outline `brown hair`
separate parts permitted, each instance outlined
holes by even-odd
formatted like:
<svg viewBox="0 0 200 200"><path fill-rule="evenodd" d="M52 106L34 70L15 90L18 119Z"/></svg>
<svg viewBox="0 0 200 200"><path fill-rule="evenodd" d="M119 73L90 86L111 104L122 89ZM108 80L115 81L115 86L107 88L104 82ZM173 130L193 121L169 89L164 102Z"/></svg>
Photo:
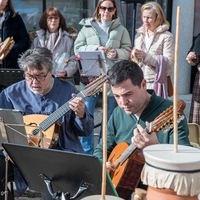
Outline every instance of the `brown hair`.
<svg viewBox="0 0 200 200"><path fill-rule="evenodd" d="M64 17L59 10L55 7L51 7L49 8L44 12L39 21L39 27L44 30L48 30L47 22L47 18L50 16L56 16L60 18L59 27L57 27L63 29L61 30L66 30L66 21Z"/></svg>
<svg viewBox="0 0 200 200"><path fill-rule="evenodd" d="M7 4L4 9L4 11L8 10L12 10L14 14L12 15L15 16L16 14L16 13L13 6L12 0L8 0Z"/></svg>
<svg viewBox="0 0 200 200"><path fill-rule="evenodd" d="M99 0L94 13L93 17L98 21L100 21L99 9L100 9L101 4L105 1L109 1L113 3L113 7L116 9L115 13L112 18L112 19L116 19L117 17L117 8L115 0Z"/></svg>

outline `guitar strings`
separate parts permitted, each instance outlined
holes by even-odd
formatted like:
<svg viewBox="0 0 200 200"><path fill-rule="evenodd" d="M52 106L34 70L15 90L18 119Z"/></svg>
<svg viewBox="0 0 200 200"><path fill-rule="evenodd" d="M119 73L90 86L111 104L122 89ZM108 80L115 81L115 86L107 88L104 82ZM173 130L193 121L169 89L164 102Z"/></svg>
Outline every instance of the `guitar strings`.
<svg viewBox="0 0 200 200"><path fill-rule="evenodd" d="M15 132L26 138L28 137L22 133L11 126L21 126L19 127L23 126L27 126L25 125L19 124L21 125L17 124L9 124L5 123L5 126L9 128ZM34 141L30 140L30 141L33 145L37 146L37 145ZM32 127L36 127L34 126L28 125L28 126Z"/></svg>

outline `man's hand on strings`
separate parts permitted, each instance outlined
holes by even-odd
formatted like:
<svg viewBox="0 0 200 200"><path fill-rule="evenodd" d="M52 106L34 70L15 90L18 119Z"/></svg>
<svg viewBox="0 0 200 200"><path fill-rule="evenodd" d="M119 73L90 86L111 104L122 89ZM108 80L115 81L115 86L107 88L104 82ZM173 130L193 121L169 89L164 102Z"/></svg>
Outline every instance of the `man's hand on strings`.
<svg viewBox="0 0 200 200"><path fill-rule="evenodd" d="M84 118L85 114L85 104L83 98L79 97L76 96L76 94L72 94L72 97L74 97L69 103L69 105L70 109L74 111L77 117L82 118Z"/></svg>
<svg viewBox="0 0 200 200"><path fill-rule="evenodd" d="M40 139L39 138L39 137L34 135L30 133L30 135L28 132L27 137L27 139L30 146L36 146L40 145L38 144Z"/></svg>
<svg viewBox="0 0 200 200"><path fill-rule="evenodd" d="M151 134L148 133L146 129L145 129L140 125L138 124L136 129L135 127L133 134L134 132L134 135L131 140L134 145L140 149L142 149L146 147L147 146L154 144L158 144L159 142L157 136L155 132L151 132Z"/></svg>
<svg viewBox="0 0 200 200"><path fill-rule="evenodd" d="M112 165L113 164L109 161L107 162L106 163L106 168L109 173L116 170L116 167Z"/></svg>

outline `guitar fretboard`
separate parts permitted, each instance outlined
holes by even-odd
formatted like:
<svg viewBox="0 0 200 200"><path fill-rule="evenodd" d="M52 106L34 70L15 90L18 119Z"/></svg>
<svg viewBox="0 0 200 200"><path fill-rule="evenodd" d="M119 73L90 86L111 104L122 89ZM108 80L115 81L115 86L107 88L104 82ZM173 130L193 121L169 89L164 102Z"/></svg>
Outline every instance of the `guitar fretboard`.
<svg viewBox="0 0 200 200"><path fill-rule="evenodd" d="M119 161L120 159L120 165L122 165L133 152L137 147L133 145L135 144L131 143L128 147L121 155Z"/></svg>
<svg viewBox="0 0 200 200"><path fill-rule="evenodd" d="M42 122L39 125L40 130L45 131L47 129L52 125L65 114L70 110L69 106L69 102L74 98L72 98L64 104L55 111L50 115ZM76 95L79 97L85 98L84 97L86 96L81 92L80 92Z"/></svg>

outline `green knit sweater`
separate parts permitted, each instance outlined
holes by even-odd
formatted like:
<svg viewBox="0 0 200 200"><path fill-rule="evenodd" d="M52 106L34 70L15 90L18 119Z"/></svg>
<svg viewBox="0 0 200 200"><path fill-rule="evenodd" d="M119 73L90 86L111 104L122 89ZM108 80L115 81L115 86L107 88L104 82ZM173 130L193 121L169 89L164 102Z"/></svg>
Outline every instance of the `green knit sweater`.
<svg viewBox="0 0 200 200"><path fill-rule="evenodd" d="M153 93L151 97L150 101L148 105L141 115L138 121L137 121L135 117L131 115L127 115L124 110L119 107L118 107L114 110L112 115L109 120L107 126L107 148L108 156L112 151L115 146L121 142L125 142L129 144L131 143L131 139L133 136L133 131L136 127L137 122L145 128L145 123L146 121L151 122L161 113L167 109L172 103L170 100L164 99L158 96L157 97L155 93ZM178 125L178 143L182 145L186 145L190 146L189 137L188 139L189 131L186 118L184 118ZM167 144L172 144L173 142L173 129L169 131L165 132L162 130L158 132L157 131L157 136L160 143ZM102 159L102 149L103 147L102 142L102 138L94 151L94 155L98 157L101 161Z"/></svg>

